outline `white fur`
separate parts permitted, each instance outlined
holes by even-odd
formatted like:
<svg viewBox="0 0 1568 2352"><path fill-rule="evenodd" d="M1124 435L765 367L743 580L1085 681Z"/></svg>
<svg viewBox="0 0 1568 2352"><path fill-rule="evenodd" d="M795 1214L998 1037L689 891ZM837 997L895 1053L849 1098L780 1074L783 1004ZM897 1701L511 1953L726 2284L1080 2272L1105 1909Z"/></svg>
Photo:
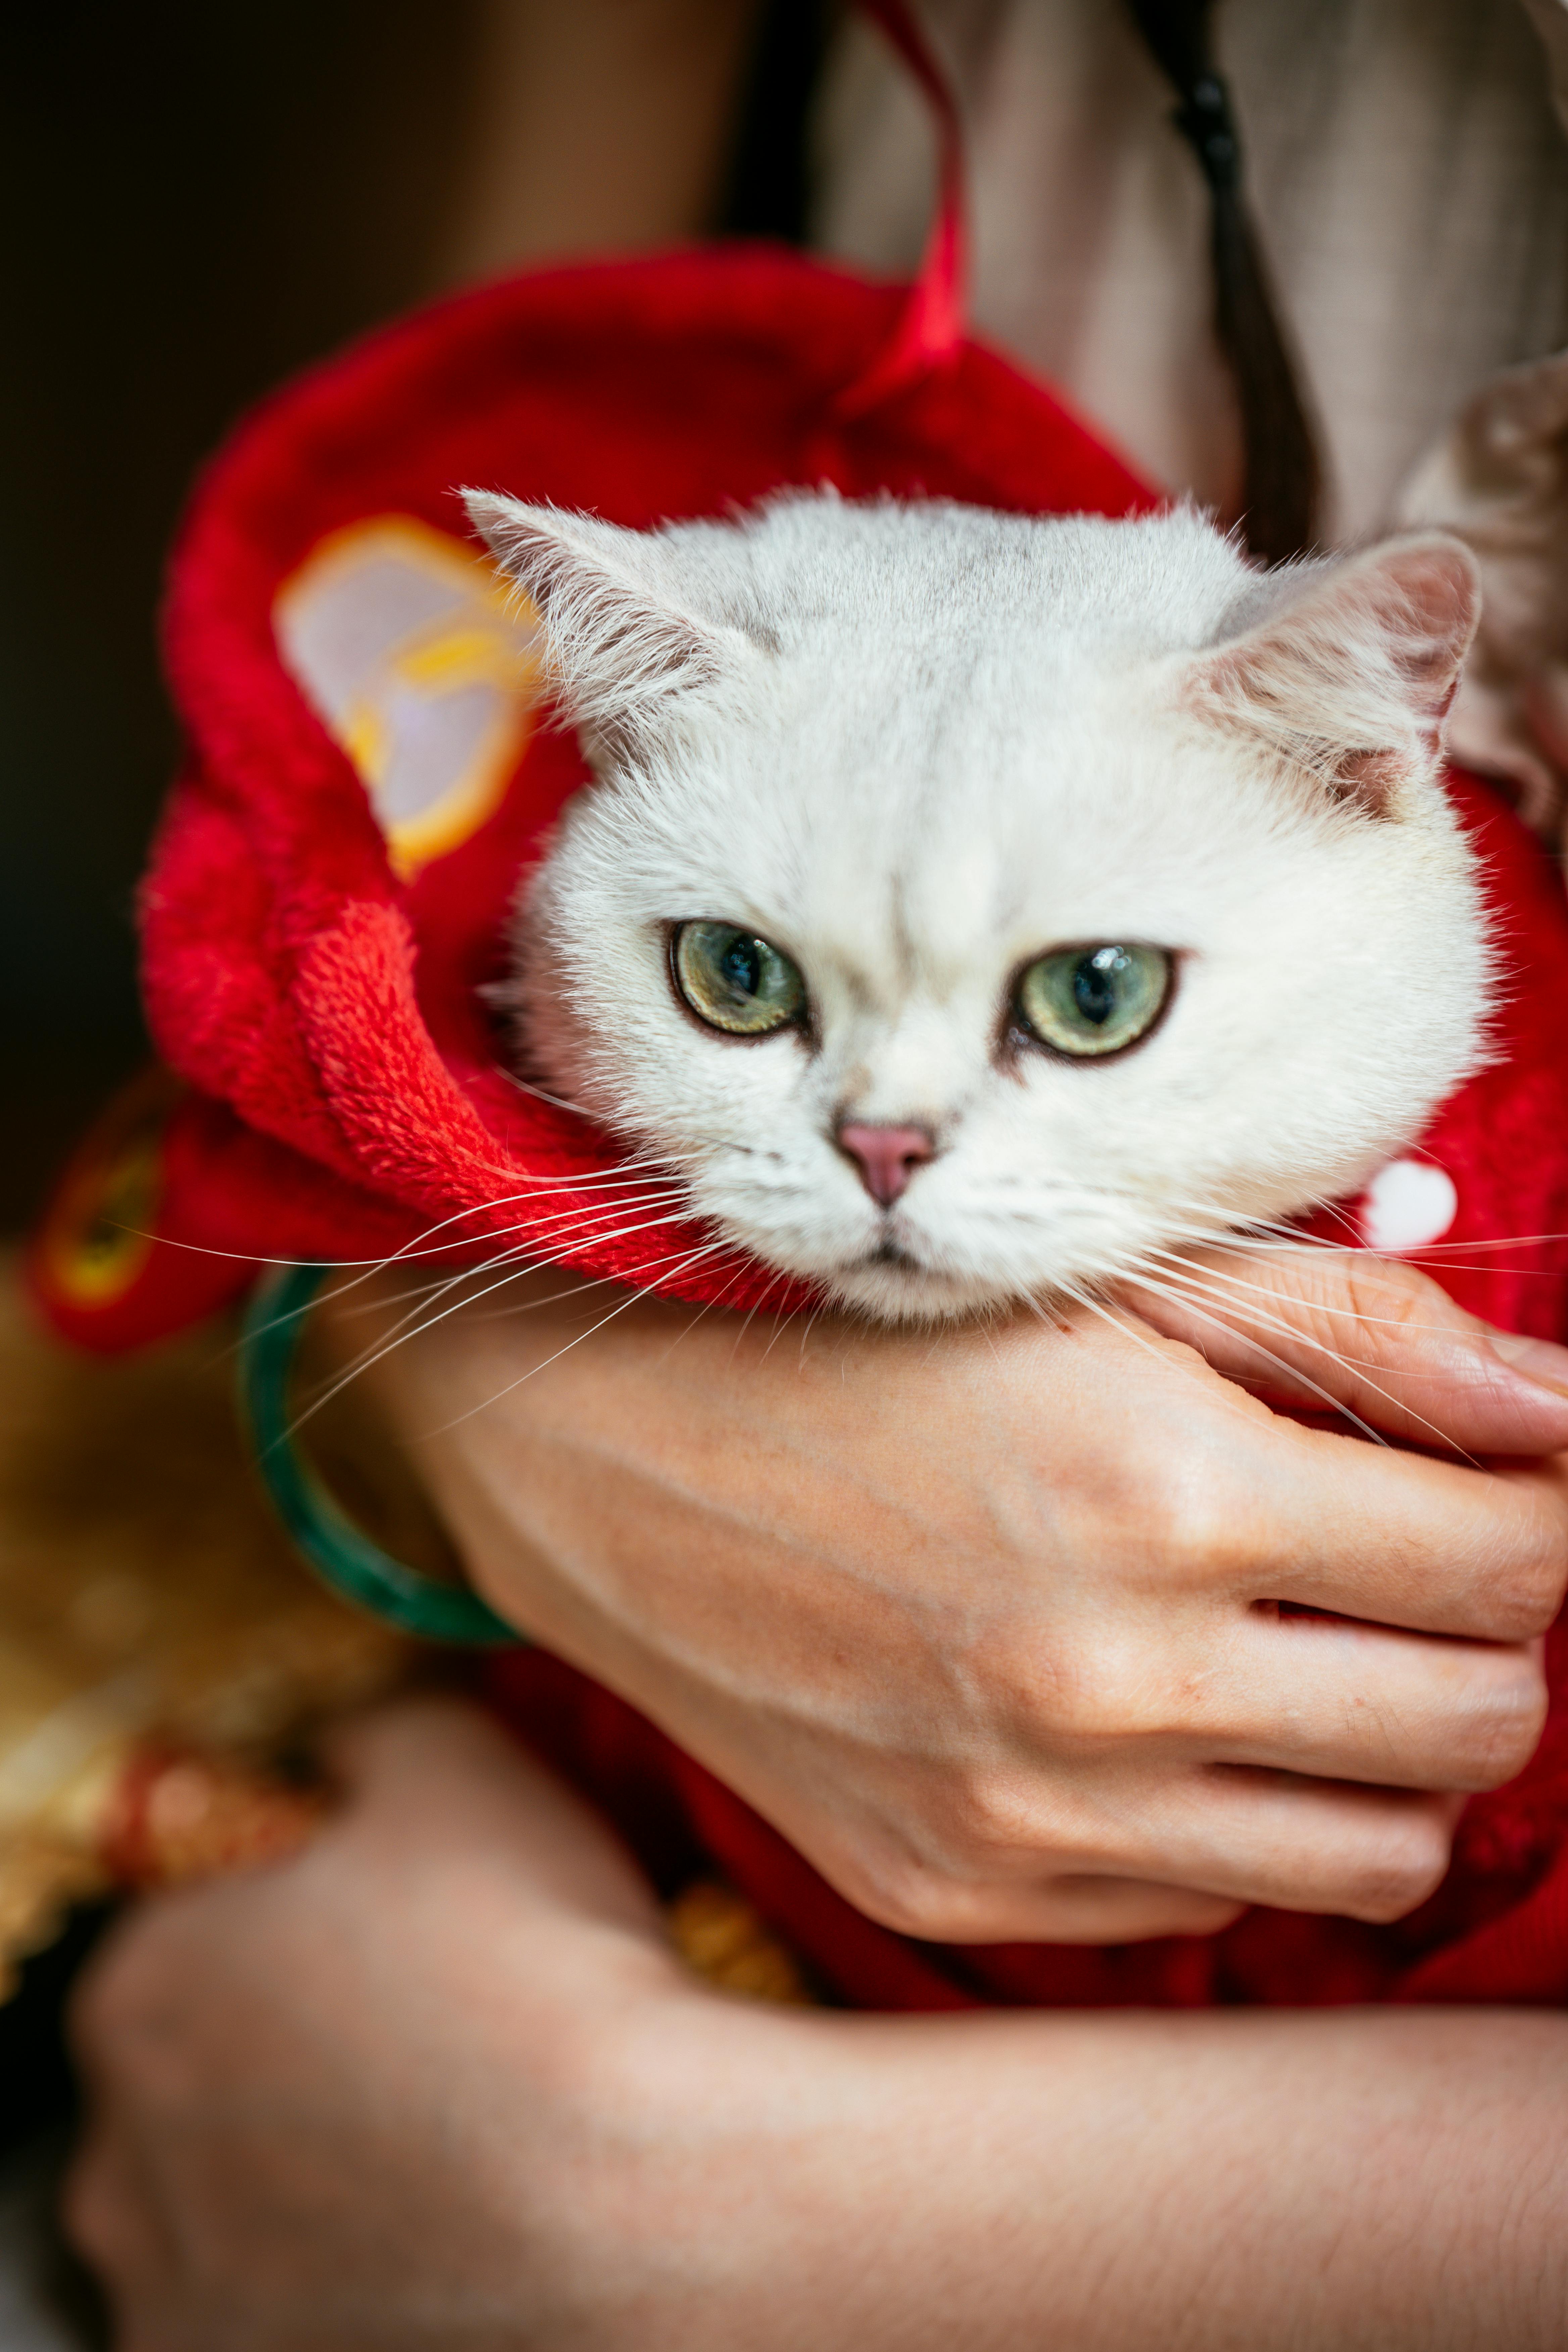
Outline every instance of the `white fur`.
<svg viewBox="0 0 1568 2352"><path fill-rule="evenodd" d="M734 524L683 524L647 536L475 494L469 508L503 563L544 611L563 709L581 724L599 773L574 800L519 903L514 998L528 1072L679 1172L695 1211L762 1261L882 1318L931 1318L1106 1286L1162 1248L1354 1192L1482 1057L1490 960L1469 850L1436 776L1441 709L1476 621L1472 567L1453 542L1426 537L1352 562L1262 574L1190 510L1146 520L1024 520L941 502L850 504L828 495L782 498ZM1008 992L1021 965L1057 945L1103 940L1150 942L1177 952L1180 980L1167 1018L1142 1045L1102 1063L1071 1064L1007 1038ZM811 1027L744 1043L703 1030L677 1002L667 970L669 926L700 917L753 928L797 961L811 991ZM877 1208L832 1137L844 1118L930 1128L941 1148L889 1213Z"/></svg>

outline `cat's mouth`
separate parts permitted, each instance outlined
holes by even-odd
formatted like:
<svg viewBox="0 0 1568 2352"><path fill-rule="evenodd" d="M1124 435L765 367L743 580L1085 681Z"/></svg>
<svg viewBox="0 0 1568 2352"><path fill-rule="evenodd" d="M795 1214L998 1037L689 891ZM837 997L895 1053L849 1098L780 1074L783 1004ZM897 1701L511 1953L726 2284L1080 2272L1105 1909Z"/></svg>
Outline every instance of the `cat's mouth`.
<svg viewBox="0 0 1568 2352"><path fill-rule="evenodd" d="M860 1255L841 1262L836 1272L824 1277L830 1291L847 1307L872 1312L879 1319L891 1322L936 1323L993 1307L1005 1287L995 1281L937 1266L914 1249L888 1234Z"/></svg>
<svg viewBox="0 0 1568 2352"><path fill-rule="evenodd" d="M885 1235L876 1247L856 1262L858 1266L891 1266L910 1272L924 1273L926 1269L920 1259L890 1235Z"/></svg>

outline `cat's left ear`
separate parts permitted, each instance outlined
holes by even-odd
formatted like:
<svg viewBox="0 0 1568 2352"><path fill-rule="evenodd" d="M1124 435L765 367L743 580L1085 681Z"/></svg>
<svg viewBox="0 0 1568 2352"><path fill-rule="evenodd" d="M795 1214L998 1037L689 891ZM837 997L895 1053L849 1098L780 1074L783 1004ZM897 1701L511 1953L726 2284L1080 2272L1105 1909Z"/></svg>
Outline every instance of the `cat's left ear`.
<svg viewBox="0 0 1568 2352"><path fill-rule="evenodd" d="M1200 659L1190 674L1191 698L1205 713L1261 739L1344 801L1379 818L1397 816L1402 788L1430 780L1442 755L1444 727L1481 613L1476 561L1458 539L1431 532L1399 541L1339 565L1294 595L1280 612Z"/></svg>
<svg viewBox="0 0 1568 2352"><path fill-rule="evenodd" d="M528 597L542 615L548 645L548 667L566 716L605 748L635 749L666 727L681 702L710 690L742 667L752 647L741 631L690 609L668 544L658 534L624 529L591 517L473 489L463 492L467 512L504 572Z"/></svg>

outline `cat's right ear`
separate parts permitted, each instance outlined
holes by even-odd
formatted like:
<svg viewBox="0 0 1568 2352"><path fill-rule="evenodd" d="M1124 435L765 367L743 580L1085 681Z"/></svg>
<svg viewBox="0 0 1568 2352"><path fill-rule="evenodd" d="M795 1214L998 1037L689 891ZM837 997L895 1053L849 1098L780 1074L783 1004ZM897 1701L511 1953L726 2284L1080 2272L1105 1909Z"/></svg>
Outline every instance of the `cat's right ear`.
<svg viewBox="0 0 1568 2352"><path fill-rule="evenodd" d="M655 534L619 528L593 518L477 490L462 492L468 514L508 579L529 598L542 621L548 646L547 666L565 715L605 749L634 751L664 730L681 704L713 688L743 663L750 646L741 632L693 612L682 596L667 545Z"/></svg>

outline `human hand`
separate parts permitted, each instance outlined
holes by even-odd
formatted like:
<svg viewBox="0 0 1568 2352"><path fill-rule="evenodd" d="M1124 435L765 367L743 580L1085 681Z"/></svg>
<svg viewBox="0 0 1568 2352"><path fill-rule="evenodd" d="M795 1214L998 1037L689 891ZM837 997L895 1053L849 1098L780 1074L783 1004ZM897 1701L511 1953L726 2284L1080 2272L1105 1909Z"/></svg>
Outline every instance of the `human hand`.
<svg viewBox="0 0 1568 2352"><path fill-rule="evenodd" d="M110 2292L120 2352L1028 2352L1290 2344L1294 2352L1543 2351L1563 2342L1568 2027L1552 2015L1417 2011L1149 2015L1036 2011L931 2019L777 2010L714 1994L684 1973L662 1939L647 1887L595 1816L481 1717L430 1702L388 1709L338 1739L344 1806L299 1860L151 1904L120 1927L89 1970L73 2020L91 2119L68 2197L68 2225Z"/></svg>
<svg viewBox="0 0 1568 2352"><path fill-rule="evenodd" d="M461 1312L387 1350L366 1376L489 1601L512 1622L632 1701L772 1821L851 1902L882 1923L932 1939L1100 1941L1218 1928L1249 1901L1387 1920L1420 1902L1445 1870L1457 1792L1497 1785L1523 1767L1541 1731L1545 1695L1534 1639L1555 1615L1568 1572L1568 1481L1547 1454L1568 1445L1568 1354L1546 1349L1543 1387L1416 1271L1348 1253L1243 1257L1238 1268L1300 1337L1268 1333L1275 1357L1396 1436L1445 1437L1487 1465L1428 1459L1298 1426L1235 1384L1267 1369L1239 1331L1152 1296L1121 1317L898 1335L826 1320L779 1328L615 1294L562 1297L559 1275L522 1282L518 1313ZM343 1357L395 1325L390 1276L367 1317L363 1286L323 1307L328 1342ZM1286 1601L1364 1622L1279 1618Z"/></svg>
<svg viewBox="0 0 1568 2352"><path fill-rule="evenodd" d="M221 1879L149 1904L117 1929L78 1994L73 2037L94 2109L68 2198L68 2224L117 2305L119 2352L249 2352L261 2347L327 2352L552 2343L580 2317L570 2297L615 2296L602 2260L612 2203L647 2151L635 2143L647 2118L626 2087L634 2051L664 2044L692 2006L725 2011L675 1960L646 1885L598 1819L472 1709L430 1700L404 1704L342 1729L329 1752L345 1802L289 1865Z"/></svg>
<svg viewBox="0 0 1568 2352"><path fill-rule="evenodd" d="M1545 832L1560 832L1568 799L1568 353L1558 353L1506 371L1487 383L1463 409L1451 431L1417 466L1396 499L1394 520L1403 529L1441 528L1464 540L1479 561L1482 587L1482 619L1445 729L1449 755L1463 764L1509 782L1528 822Z"/></svg>

